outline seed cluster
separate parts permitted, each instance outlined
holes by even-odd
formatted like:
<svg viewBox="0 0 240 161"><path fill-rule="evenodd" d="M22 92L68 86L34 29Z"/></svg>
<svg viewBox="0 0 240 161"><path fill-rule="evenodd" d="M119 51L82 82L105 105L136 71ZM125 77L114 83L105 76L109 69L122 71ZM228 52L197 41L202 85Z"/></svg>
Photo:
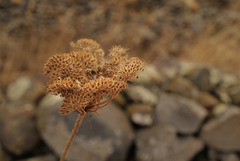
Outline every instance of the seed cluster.
<svg viewBox="0 0 240 161"><path fill-rule="evenodd" d="M89 112L94 112L108 104L114 96L115 96L123 89L127 87L127 81L136 76L137 72L143 70L143 62L139 58L135 57L129 58L126 49L119 46L115 46L110 50L108 55L106 57L103 50L96 41L88 39L80 39L75 43L71 43L72 50L70 53L58 54L50 58L46 63L44 67L44 75L48 76L50 79L47 85L47 92L56 95L60 94L64 99L63 105L60 109L60 114L67 114L73 111L83 114ZM100 100L108 96L111 97L107 100L100 102Z"/></svg>

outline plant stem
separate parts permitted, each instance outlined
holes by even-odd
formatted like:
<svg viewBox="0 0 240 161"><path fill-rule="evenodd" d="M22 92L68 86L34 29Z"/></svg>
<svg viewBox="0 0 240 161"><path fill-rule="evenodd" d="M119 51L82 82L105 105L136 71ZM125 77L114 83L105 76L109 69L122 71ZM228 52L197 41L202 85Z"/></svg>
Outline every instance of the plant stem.
<svg viewBox="0 0 240 161"><path fill-rule="evenodd" d="M78 130L79 126L80 126L85 115L86 114L79 114L79 115L74 126L74 129L73 129L70 137L67 143L63 153L60 159L60 161L64 161L65 158L68 150L71 144L71 141L72 143L74 137Z"/></svg>

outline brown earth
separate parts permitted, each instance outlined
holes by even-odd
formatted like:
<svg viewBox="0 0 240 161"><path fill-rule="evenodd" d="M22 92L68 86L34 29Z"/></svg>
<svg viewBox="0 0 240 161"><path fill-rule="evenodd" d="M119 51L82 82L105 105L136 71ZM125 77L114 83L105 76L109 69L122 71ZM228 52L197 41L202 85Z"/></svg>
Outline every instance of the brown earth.
<svg viewBox="0 0 240 161"><path fill-rule="evenodd" d="M0 85L4 88L17 76L21 74L26 74L38 79L42 79L42 68L44 63L48 57L56 53L63 53L69 50L69 42L74 41L80 38L91 38L96 40L102 45L104 49L109 49L112 45L119 44L128 48L130 53L140 56L146 61L150 63L156 63L163 59L173 58L206 63L211 64L227 71L240 72L238 63L240 59L239 49L240 37L240 1L236 0L161 0L157 1L151 0L132 0L120 1L112 0L106 1L94 0L90 1L84 0L79 1L73 0L58 1L38 0L33 1L21 0L1 0L0 5Z"/></svg>

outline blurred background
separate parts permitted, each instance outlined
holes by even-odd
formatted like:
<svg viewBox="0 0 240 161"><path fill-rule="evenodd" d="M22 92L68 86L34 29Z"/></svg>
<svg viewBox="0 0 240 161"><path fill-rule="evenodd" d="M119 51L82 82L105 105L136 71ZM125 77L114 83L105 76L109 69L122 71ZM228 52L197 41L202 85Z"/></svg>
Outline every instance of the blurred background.
<svg viewBox="0 0 240 161"><path fill-rule="evenodd" d="M150 61L174 58L202 62L215 65L229 71L234 71L238 72L239 50L239 14L240 2L236 0L161 0L157 1L151 0L144 1L138 0L128 0L119 2L111 0L106 2L98 1L76 1L72 0L58 1L47 1L7 0L0 1L1 8L0 35L1 68L1 86L6 85L15 77L19 74L41 75L41 70L44 63L48 57L56 53L63 53L67 51L69 47L69 42L74 41L80 38L90 38L94 39L100 43L105 50L115 44L119 44L128 48L130 53L137 55Z"/></svg>
<svg viewBox="0 0 240 161"><path fill-rule="evenodd" d="M67 140L67 137L62 139L63 143L60 150L56 150L59 144L49 143L47 138L54 135L46 130L49 124L39 123L41 110L46 95L44 85L47 79L42 76L43 65L51 55L69 52L71 42L83 38L95 39L102 47L106 53L114 45L120 45L129 49L130 55L139 57L148 64L144 73L140 74L140 78L130 83L130 88L121 93L113 102L127 115L126 122L131 134L125 146L121 146L121 140L128 136L123 136L116 142L118 135L108 136L114 138L106 145L108 152L94 153L95 158L88 157L88 151L81 150L86 156L82 154L83 158L74 158L78 150L68 160L103 160L161 161L195 161L239 161L240 141L239 136L240 114L238 106L240 105L239 69L240 53L240 0L125 0L121 1L113 0L104 1L92 0L0 0L0 113L0 139L1 143L0 161L14 160L37 161L37 159L49 161L56 160L61 153L61 149ZM109 125L103 120L101 126L107 129L101 136L108 135L108 131L113 132L121 121L115 125ZM85 140L84 145L87 144L96 151L103 143L95 138L96 143ZM67 124L58 126L65 126L70 122L69 128L65 135L69 136L74 123L74 118L63 120ZM87 128L89 124L82 127L90 131L95 128ZM57 109L54 117L59 117L60 121L64 116L57 116ZM92 124L99 118L92 117ZM151 134L154 139L146 140ZM166 111L162 107L166 107L170 110ZM59 124L53 121L53 126ZM46 115L43 121L48 120ZM96 134L100 131L95 129ZM160 143L155 145L155 141ZM50 106L59 100L53 102ZM169 138L164 136L173 136Z"/></svg>

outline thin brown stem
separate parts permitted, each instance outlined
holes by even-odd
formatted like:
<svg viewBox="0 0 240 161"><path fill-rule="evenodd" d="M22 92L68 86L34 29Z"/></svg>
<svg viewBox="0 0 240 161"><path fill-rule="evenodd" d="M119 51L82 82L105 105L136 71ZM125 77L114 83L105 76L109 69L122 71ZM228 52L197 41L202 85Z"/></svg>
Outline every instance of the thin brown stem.
<svg viewBox="0 0 240 161"><path fill-rule="evenodd" d="M78 130L79 126L80 126L85 115L86 114L79 114L79 115L74 126L74 130L73 128L72 133L67 143L63 153L60 159L60 161L64 161L65 158L68 150L71 144L71 141L72 143L74 137Z"/></svg>
<svg viewBox="0 0 240 161"><path fill-rule="evenodd" d="M114 96L113 93L110 98L106 103L106 104L102 106L98 106L98 110L100 108L102 108L106 106L110 103Z"/></svg>
<svg viewBox="0 0 240 161"><path fill-rule="evenodd" d="M104 101L97 104L95 104L95 106L99 106L99 104L102 105L106 103L108 103L106 105L99 107L102 108L109 104L111 101L120 91L118 91L118 92L113 95L113 93L109 99Z"/></svg>

